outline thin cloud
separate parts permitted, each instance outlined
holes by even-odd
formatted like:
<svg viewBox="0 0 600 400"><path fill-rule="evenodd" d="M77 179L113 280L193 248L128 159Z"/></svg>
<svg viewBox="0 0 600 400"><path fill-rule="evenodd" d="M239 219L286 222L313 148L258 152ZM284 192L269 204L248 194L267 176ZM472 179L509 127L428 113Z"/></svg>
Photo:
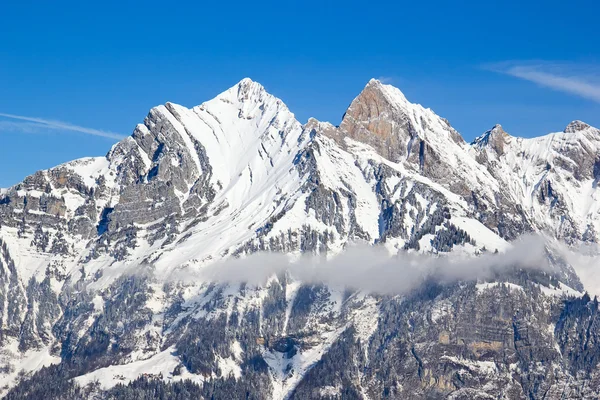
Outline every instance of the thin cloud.
<svg viewBox="0 0 600 400"><path fill-rule="evenodd" d="M595 102L600 103L600 79L598 79L598 73L600 70L600 66L567 64L544 62L504 62L484 65L484 68L489 70L532 82L544 87L578 96Z"/></svg>
<svg viewBox="0 0 600 400"><path fill-rule="evenodd" d="M394 83L395 79L393 77L387 76L381 76L376 78L378 80L382 83L385 84L390 84Z"/></svg>
<svg viewBox="0 0 600 400"><path fill-rule="evenodd" d="M48 120L40 118L23 116L5 113L0 113L0 117L8 118L14 120L20 121L22 122L8 121L0 121L0 128L18 130L24 132L36 132L44 129L59 130L64 130L82 133L90 135L113 139L122 140L124 136L113 132L84 127L64 122L52 120Z"/></svg>

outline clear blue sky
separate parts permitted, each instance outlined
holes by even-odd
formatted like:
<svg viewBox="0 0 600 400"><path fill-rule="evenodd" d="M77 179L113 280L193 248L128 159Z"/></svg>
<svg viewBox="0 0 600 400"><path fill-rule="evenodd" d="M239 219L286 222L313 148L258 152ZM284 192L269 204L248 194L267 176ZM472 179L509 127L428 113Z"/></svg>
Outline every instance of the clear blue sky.
<svg viewBox="0 0 600 400"><path fill-rule="evenodd" d="M88 134L37 122L0 117L0 188L14 184L28 174L81 156L104 155L116 139L91 135L96 129L128 136L152 106L170 101L191 107L209 99L247 76L262 83L270 92L284 100L302 123L312 116L338 124L347 106L371 77L381 78L400 88L411 101L421 103L446 118L469 140L499 122L513 135L534 136L563 129L570 120L579 119L600 127L600 30L598 22L600 7L599 1L503 1L499 2L465 1L358 2L346 1L276 1L146 2L24 1L2 2L0 14L0 113L58 121L88 128Z"/></svg>

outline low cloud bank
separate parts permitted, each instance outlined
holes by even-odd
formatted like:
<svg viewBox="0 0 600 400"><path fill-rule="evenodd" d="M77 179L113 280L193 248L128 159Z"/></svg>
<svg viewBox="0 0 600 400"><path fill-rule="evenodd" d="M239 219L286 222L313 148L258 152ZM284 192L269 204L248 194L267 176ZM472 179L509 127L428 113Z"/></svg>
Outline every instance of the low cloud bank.
<svg viewBox="0 0 600 400"><path fill-rule="evenodd" d="M340 254L328 259L320 256L304 255L292 261L289 256L278 253L260 253L237 259L231 259L215 263L196 270L184 269L174 272L170 278L177 281L206 281L222 283L240 283L245 282L251 285L263 285L276 274L286 273L306 283L324 283L330 285L343 286L381 294L402 294L418 287L426 280L432 280L442 283L450 283L462 280L488 279L500 274L517 269L546 270L550 268L546 257L544 240L538 236L525 236L514 242L506 251L496 254L486 253L478 257L450 254L438 257L422 254L402 252L392 257L384 247L362 245L350 246Z"/></svg>

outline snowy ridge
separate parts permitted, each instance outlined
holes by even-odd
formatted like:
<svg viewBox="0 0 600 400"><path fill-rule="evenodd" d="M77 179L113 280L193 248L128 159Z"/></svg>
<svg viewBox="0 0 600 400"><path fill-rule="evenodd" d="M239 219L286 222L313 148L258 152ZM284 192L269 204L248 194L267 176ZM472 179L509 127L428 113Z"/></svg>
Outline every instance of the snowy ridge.
<svg viewBox="0 0 600 400"><path fill-rule="evenodd" d="M564 240L598 240L599 218L597 179L599 173L598 162L600 155L600 130L576 121L568 126L564 132L552 133L542 137L528 139L512 137L502 131L503 146L501 152L486 139L475 142L477 156L484 154L491 171L513 198L521 204L530 221L540 230ZM581 127L577 131L572 126Z"/></svg>

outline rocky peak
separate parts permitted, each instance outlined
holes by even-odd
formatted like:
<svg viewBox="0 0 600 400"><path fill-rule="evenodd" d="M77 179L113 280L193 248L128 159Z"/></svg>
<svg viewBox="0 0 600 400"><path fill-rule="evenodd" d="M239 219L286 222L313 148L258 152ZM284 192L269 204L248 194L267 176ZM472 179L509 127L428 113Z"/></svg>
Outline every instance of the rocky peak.
<svg viewBox="0 0 600 400"><path fill-rule="evenodd" d="M504 130L500 124L496 124L494 127L475 139L470 145L480 148L488 147L492 149L499 155L504 154L504 146L507 141L511 136Z"/></svg>
<svg viewBox="0 0 600 400"><path fill-rule="evenodd" d="M591 126L579 120L574 120L565 127L564 132L565 133L574 133L585 130L591 128Z"/></svg>
<svg viewBox="0 0 600 400"><path fill-rule="evenodd" d="M351 103L346 113L351 115L361 111L356 108L365 108L366 115L362 116L379 117L389 111L402 109L411 104L400 90L393 86L384 84L380 81L376 79L370 79L361 92Z"/></svg>
<svg viewBox="0 0 600 400"><path fill-rule="evenodd" d="M378 91L384 96L392 103L404 102L408 102L405 96L401 91L401 90L392 85L386 84L377 79L371 78L363 90L363 92L366 90Z"/></svg>
<svg viewBox="0 0 600 400"><path fill-rule="evenodd" d="M399 90L389 85L385 85L375 79L371 79L360 93L352 102L346 112L340 125L341 137L345 136L370 145L381 155L393 161L399 161L407 155L407 145L410 140L417 136L417 131L411 118L411 113L410 109L412 105Z"/></svg>

